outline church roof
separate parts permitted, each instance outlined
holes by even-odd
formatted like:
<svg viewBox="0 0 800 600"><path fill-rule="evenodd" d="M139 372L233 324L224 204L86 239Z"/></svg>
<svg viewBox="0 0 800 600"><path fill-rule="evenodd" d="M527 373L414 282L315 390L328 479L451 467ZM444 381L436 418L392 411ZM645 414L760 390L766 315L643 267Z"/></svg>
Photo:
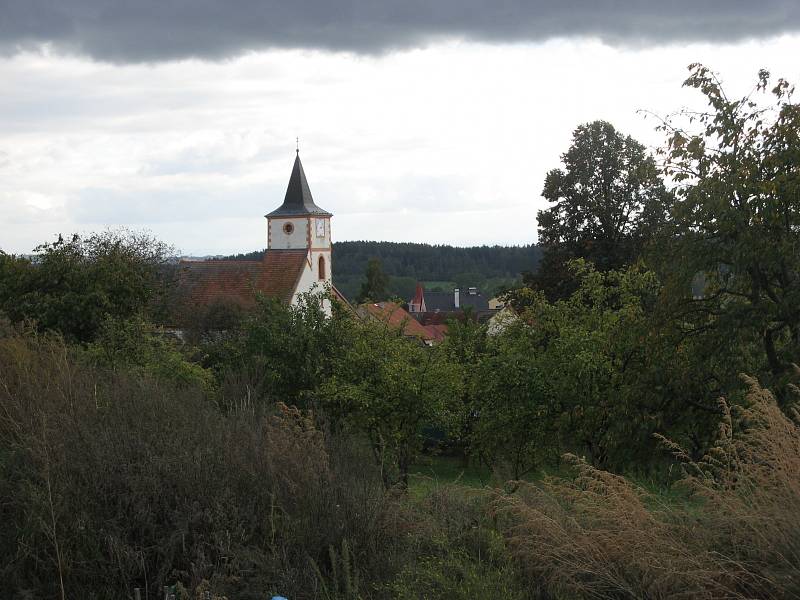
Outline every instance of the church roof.
<svg viewBox="0 0 800 600"><path fill-rule="evenodd" d="M331 214L315 204L298 153L295 160L283 204L275 210L266 215L267 217L284 216L302 216L309 215L332 216Z"/></svg>
<svg viewBox="0 0 800 600"><path fill-rule="evenodd" d="M226 261L220 260L198 261L185 261L180 263L178 277L178 304L187 309L222 301L238 305L245 309L254 307L256 303L256 293L260 292L268 296L275 297L286 303L290 302L304 268L308 250L291 250L267 251L262 261Z"/></svg>

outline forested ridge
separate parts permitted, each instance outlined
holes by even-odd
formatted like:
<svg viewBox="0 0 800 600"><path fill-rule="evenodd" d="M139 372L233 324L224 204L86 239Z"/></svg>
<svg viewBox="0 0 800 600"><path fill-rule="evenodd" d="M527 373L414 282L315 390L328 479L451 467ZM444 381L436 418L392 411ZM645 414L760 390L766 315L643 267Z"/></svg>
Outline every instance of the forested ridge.
<svg viewBox="0 0 800 600"><path fill-rule="evenodd" d="M524 272L536 272L541 255L540 250L534 245L457 247L441 245L371 241L334 242L332 251L334 284L349 299L355 299L364 280L368 261L373 258L379 259L384 273L389 276L388 295L408 300L412 296L417 282L425 282L430 289L475 286L492 295L502 289L510 288L520 283ZM258 260L263 256L263 250L229 257L229 259Z"/></svg>
<svg viewBox="0 0 800 600"><path fill-rule="evenodd" d="M67 236L37 248L34 258L0 254L0 588L9 598L162 598L166 594L182 600L261 600L278 594L293 600L382 600L503 598L517 600L680 598L786 600L800 597L800 311L800 110L789 83L760 70L753 90L741 98L724 91L716 73L693 64L684 86L707 102L706 113L681 111L658 122L665 141L655 154L605 120L580 124L542 185L547 207L538 214L541 266L504 295L514 309L497 328L469 319L452 321L442 342L429 347L382 322L361 318L331 297L306 294L294 306L257 294L251 311L223 300L191 306L181 335L166 327L176 302L171 248L150 236L126 231ZM464 260L489 269L519 268L530 248L513 249L503 261L477 250L354 242L349 246L351 275L367 259L365 299L386 293L385 268L424 268L443 276ZM434 252L451 258L436 265Z"/></svg>

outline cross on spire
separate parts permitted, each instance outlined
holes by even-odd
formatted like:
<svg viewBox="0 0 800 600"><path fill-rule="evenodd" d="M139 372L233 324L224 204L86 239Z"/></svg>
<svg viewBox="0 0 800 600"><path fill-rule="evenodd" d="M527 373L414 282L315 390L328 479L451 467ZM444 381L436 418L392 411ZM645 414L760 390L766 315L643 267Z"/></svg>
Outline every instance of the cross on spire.
<svg viewBox="0 0 800 600"><path fill-rule="evenodd" d="M296 152L299 156L299 137L300 136L296 137Z"/></svg>

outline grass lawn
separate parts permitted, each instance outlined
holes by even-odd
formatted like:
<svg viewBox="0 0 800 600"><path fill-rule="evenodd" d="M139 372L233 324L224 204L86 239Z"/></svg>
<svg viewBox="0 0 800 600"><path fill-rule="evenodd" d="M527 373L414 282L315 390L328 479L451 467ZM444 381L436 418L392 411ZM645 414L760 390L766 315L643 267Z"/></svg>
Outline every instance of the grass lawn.
<svg viewBox="0 0 800 600"><path fill-rule="evenodd" d="M409 491L412 497L421 498L440 485L449 484L457 484L470 488L483 488L487 486L502 487L502 483L495 478L490 470L483 466L465 465L460 457L439 456L423 456L411 470L409 484ZM644 499L645 506L652 510L660 510L680 508L692 511L697 510L703 502L697 498L688 498L686 490L669 484L642 477L628 476L629 481L649 494ZM536 482L547 476L571 478L574 473L568 468L559 469L551 467L530 474L524 479L530 482Z"/></svg>
<svg viewBox="0 0 800 600"><path fill-rule="evenodd" d="M461 457L439 456L424 457L411 469L409 485L409 492L415 496L423 496L438 485L452 483L458 483L465 486L480 488L489 484L491 479L491 473L487 468L470 465L464 466Z"/></svg>

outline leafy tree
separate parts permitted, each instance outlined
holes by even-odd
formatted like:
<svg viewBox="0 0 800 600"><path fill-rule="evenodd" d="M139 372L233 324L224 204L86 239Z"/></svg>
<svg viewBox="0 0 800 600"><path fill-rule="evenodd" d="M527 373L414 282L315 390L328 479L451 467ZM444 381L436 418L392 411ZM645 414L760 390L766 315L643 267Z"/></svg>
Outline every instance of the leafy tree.
<svg viewBox="0 0 800 600"><path fill-rule="evenodd" d="M55 330L72 340L87 342L95 338L102 324L108 316L124 318L152 309L165 287L165 266L171 253L170 248L147 235L124 231L108 231L83 238L74 234L68 241L60 235L56 242L40 245L32 259L3 256L0 262L0 307L13 321L32 320L42 329Z"/></svg>
<svg viewBox="0 0 800 600"><path fill-rule="evenodd" d="M797 360L800 347L800 170L800 105L791 101L793 86L780 78L772 88L768 71L760 70L754 91L741 98L729 98L715 74L702 65L692 64L685 86L701 91L709 106L704 112L681 111L676 117L665 119L661 128L669 134L665 172L678 184L673 234L663 252L662 272L670 285L688 334L715 333L722 344L736 343L744 334L759 340L766 365L774 377L787 372L790 363ZM702 287L693 298L689 297L690 284L701 273ZM765 94L771 89L772 105L763 106L756 103L756 95ZM688 131L693 124L699 125L699 131Z"/></svg>
<svg viewBox="0 0 800 600"><path fill-rule="evenodd" d="M558 419L553 409L547 374L542 372L543 361L535 346L535 339L530 328L518 323L510 327L490 341L487 353L474 372L475 395L472 410L475 420L469 432L470 450L486 464L495 468L511 479L518 480L540 466L551 449L559 453L554 434Z"/></svg>
<svg viewBox="0 0 800 600"><path fill-rule="evenodd" d="M538 231L539 243L544 253L538 274L525 277L528 283L544 291L552 299L565 297L574 289L566 264L570 259L581 258L591 261L602 271L620 268L635 261L645 244L665 220L670 197L664 186L653 158L646 153L644 146L629 136L619 133L609 122L595 121L578 127L574 133L571 147L562 157L565 169L553 169L547 174L542 195L553 206L538 213Z"/></svg>
<svg viewBox="0 0 800 600"><path fill-rule="evenodd" d="M712 376L723 367L746 367L746 357L737 357L738 346L731 351L707 348L705 339L686 335L661 304L663 289L655 274L637 265L624 270L599 272L588 262L577 260L568 265L579 288L567 298L550 303L539 290L522 289L526 306L519 322L491 340L488 356L479 366L481 417L474 443L489 459L506 461L518 475L563 450L585 455L594 465L617 469L658 467L662 462L654 451L653 433L667 434L701 455L708 445L721 415L716 401L721 390ZM501 431L513 432L504 438L497 434Z"/></svg>
<svg viewBox="0 0 800 600"><path fill-rule="evenodd" d="M334 313L332 318L327 317L322 305L327 296L318 294L306 294L301 296L297 305L289 306L277 299L259 295L256 310L246 317L239 330L204 345L204 364L215 371L219 380L232 379L240 383L258 398L271 403L281 401L305 407L310 400L310 394L329 377L335 361L350 342L352 324L348 313L340 308L338 302L333 302Z"/></svg>
<svg viewBox="0 0 800 600"><path fill-rule="evenodd" d="M83 356L95 365L117 371L130 373L143 377L149 377L181 387L192 387L201 388L208 392L213 391L214 385L213 373L184 356L176 339L167 335L138 316L127 319L108 318L103 322L94 341L87 345Z"/></svg>
<svg viewBox="0 0 800 600"><path fill-rule="evenodd" d="M357 299L358 304L370 301L373 302L378 302L386 300L388 296L387 286L389 282L388 276L384 273L380 259L376 258L371 258L368 263L366 270L366 281L363 283Z"/></svg>
<svg viewBox="0 0 800 600"><path fill-rule="evenodd" d="M464 459L469 459L473 452L472 444L474 431L481 403L479 399L480 367L486 359L488 350L487 326L472 318L448 320L448 333L439 348L459 370L462 384L459 388L459 395L453 398L451 406L451 434L453 442L460 450Z"/></svg>
<svg viewBox="0 0 800 600"><path fill-rule="evenodd" d="M368 439L376 462L381 468L384 484L387 488L395 484L407 487L409 471L423 444L423 430L426 426L442 424L448 420L449 406L453 398L457 397L460 384L459 371L439 349L426 347L404 337L401 332L374 323L360 323L355 329L355 336L337 358L333 375L321 385L318 392L322 409L339 427L355 431Z"/></svg>

